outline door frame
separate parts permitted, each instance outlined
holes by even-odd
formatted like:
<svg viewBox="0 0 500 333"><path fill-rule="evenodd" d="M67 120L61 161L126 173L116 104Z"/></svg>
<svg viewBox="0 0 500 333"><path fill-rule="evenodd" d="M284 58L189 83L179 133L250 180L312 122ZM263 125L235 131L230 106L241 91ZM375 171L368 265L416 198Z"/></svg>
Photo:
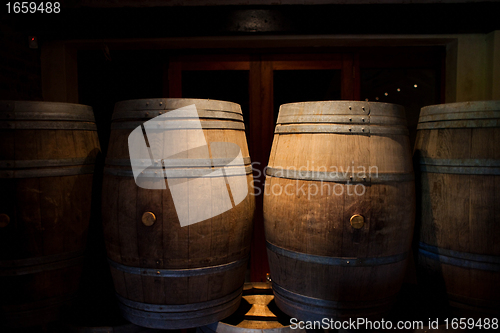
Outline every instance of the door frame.
<svg viewBox="0 0 500 333"><path fill-rule="evenodd" d="M359 63L359 55L354 53L331 53L309 54L298 53L276 54L240 54L180 55L170 57L164 84L164 95L173 98L182 98L182 72L192 70L249 70L249 117L248 142L254 168L259 169L253 178L263 192L265 178L264 169L267 164L274 134L274 118L273 81L274 71L283 70L341 70L341 100L359 100L360 96ZM264 233L263 210L263 195L256 196L256 206L251 251L250 273L251 281L265 281L269 268Z"/></svg>
<svg viewBox="0 0 500 333"><path fill-rule="evenodd" d="M480 78L468 73L457 82L457 56L464 50L459 43L465 38L461 35L408 35L388 36L370 35L350 36L322 35L320 36L248 36L141 39L75 40L57 41L48 41L43 44L41 50L42 94L44 100L61 102L78 103L77 51L82 50L161 50L166 52L163 68L163 97L181 97L183 91L174 82L182 82L182 68L188 68L225 69L237 68L250 70L250 84L251 88L249 130L252 136L272 141L274 127L272 91L272 74L274 66L279 66L279 59L273 59L272 52L282 52L278 57L285 58L289 56L288 65L300 59L290 59L297 56L305 61L306 54L296 55L303 50L347 54L341 61L342 66L341 99L360 100L360 67L370 67L369 60L374 53L374 48L384 49L390 53L396 53L403 47L423 49L437 47L446 48L440 61L441 69L442 103L446 92L447 102L455 101L457 92L469 76L474 83ZM256 140L249 140L253 161L267 161L268 149ZM252 265L252 281L263 281L268 269ZM204 52L206 50L223 54L238 52L240 58L235 54L228 54L223 57L206 55L189 56L183 54ZM252 258L260 258L261 266L267 265L265 247L257 247L260 251ZM263 235L263 227L257 224L256 228L262 229L257 233ZM320 59L312 59L317 65L322 63ZM394 65L394 61L388 61L389 68ZM411 61L422 62L420 57ZM474 35L477 40L484 35ZM445 77L448 83L445 88ZM399 62L407 62L401 58Z"/></svg>

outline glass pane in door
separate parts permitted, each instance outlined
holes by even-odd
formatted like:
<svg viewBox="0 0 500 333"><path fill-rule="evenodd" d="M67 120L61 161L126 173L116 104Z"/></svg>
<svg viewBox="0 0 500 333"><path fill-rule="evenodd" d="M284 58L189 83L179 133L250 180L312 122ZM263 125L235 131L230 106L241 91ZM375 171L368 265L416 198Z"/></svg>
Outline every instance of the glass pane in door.
<svg viewBox="0 0 500 333"><path fill-rule="evenodd" d="M243 114L247 137L250 137L248 132L249 126L249 72L244 70L208 70L204 71L200 70L198 71L182 71L182 98L193 98L212 99L232 102L240 104Z"/></svg>
<svg viewBox="0 0 500 333"><path fill-rule="evenodd" d="M274 70L273 94L274 98L274 118L275 124L277 119L280 105L288 103L312 101L340 100L341 94L341 70Z"/></svg>
<svg viewBox="0 0 500 333"><path fill-rule="evenodd" d="M436 104L440 104L440 85L439 72L435 69L412 69L404 68L390 69L384 68L370 69L361 69L361 99L370 101L390 103L398 104L404 106L408 124L411 148L413 149L420 110L424 106Z"/></svg>

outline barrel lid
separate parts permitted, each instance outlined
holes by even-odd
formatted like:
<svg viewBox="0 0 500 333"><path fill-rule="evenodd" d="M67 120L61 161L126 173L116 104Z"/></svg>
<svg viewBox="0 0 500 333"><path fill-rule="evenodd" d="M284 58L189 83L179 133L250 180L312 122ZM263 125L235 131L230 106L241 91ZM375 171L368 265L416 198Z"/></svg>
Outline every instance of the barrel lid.
<svg viewBox="0 0 500 333"><path fill-rule="evenodd" d="M241 108L239 104L231 102L217 100L205 99L174 98L158 98L156 99L140 99L121 101L115 104L114 112L140 111L153 110L162 110L169 111L195 104L198 111L199 110L209 110L231 112L241 114Z"/></svg>
<svg viewBox="0 0 500 333"><path fill-rule="evenodd" d="M357 115L376 116L393 117L405 119L404 107L396 104L376 102L354 101L319 101L315 102L302 102L285 104L281 105L277 123L281 123L280 118L295 116L317 116L340 115Z"/></svg>
<svg viewBox="0 0 500 333"><path fill-rule="evenodd" d="M422 108L420 113L418 129L456 128L469 128L492 127L500 127L500 101L475 101L451 103L427 106Z"/></svg>
<svg viewBox="0 0 500 333"><path fill-rule="evenodd" d="M427 116L437 114L442 114L462 112L471 112L494 111L500 111L500 100L493 100L491 101L472 101L451 103L441 104L426 106L421 109L420 116Z"/></svg>
<svg viewBox="0 0 500 333"><path fill-rule="evenodd" d="M0 103L0 120L60 120L79 121L94 122L93 110L91 106L71 103L37 101L26 101L2 100Z"/></svg>
<svg viewBox="0 0 500 333"><path fill-rule="evenodd" d="M421 109L419 122L423 122L449 119L474 119L495 118L499 118L500 106L500 100L494 101L475 101L451 103L434 105L424 107ZM445 117L440 117L436 115L448 115ZM470 113L472 114L465 114Z"/></svg>

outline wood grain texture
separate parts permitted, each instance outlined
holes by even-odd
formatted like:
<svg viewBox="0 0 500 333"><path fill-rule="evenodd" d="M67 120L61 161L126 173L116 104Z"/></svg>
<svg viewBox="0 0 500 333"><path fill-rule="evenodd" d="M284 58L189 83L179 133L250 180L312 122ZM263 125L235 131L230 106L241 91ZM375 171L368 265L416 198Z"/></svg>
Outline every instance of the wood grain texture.
<svg viewBox="0 0 500 333"><path fill-rule="evenodd" d="M218 208L227 192L226 187L212 186L210 182L200 182L200 178L173 178L165 181L166 190L152 190L137 186L132 176L112 175L107 170L131 171L131 166L106 163L103 192L103 218L105 239L109 258L121 265L159 270L184 270L211 267L246 259L249 253L253 214L255 202L251 185L253 178L251 174L236 176L247 184L249 193L243 201L228 211L197 223L182 227L179 221L170 186L180 186L185 189L183 202L186 206L195 199L209 202L208 210ZM165 309L175 305L187 305L217 300L237 291L244 283L246 264L227 271L189 276L154 276L123 272L111 266L116 291L122 297L135 302L165 305ZM200 155L190 130L181 128L164 132L163 140L176 145L182 151L175 157L192 160L210 157ZM226 142L238 144L243 158L248 157L248 149L244 130L205 128L203 132L206 142ZM163 99L159 100L147 100L153 105L159 105L158 101L162 101L162 108L170 109L174 102L175 108L195 104L198 111L209 112L219 111L234 112L234 103L226 103L232 107L227 110L225 102L189 99ZM128 137L133 127L125 129L112 129L107 161L117 160L126 161L130 159L128 148ZM121 124L149 120L152 116L131 117L114 121ZM142 223L142 214L149 211L157 217L150 227ZM225 123L231 121L215 118L201 118L201 124L207 121ZM209 181L220 183L220 178L214 177ZM140 108L134 107L131 111L141 112ZM200 214L195 209L188 214ZM178 170L187 170L181 165ZM146 100L137 102L145 105ZM211 318L218 318L217 312ZM179 311L179 316L185 315ZM178 322L183 322L180 316Z"/></svg>
<svg viewBox="0 0 500 333"><path fill-rule="evenodd" d="M249 82L249 106L250 110L249 117L249 122L251 137L249 138L250 146L250 151L256 172L258 176L255 180L256 189L257 193L262 193L265 179L264 169L268 161L268 154L272 140L274 119L273 102L273 61L269 59L264 59L259 55L253 55L250 65ZM254 226L251 250L251 281L261 282L265 281L269 268L265 246L264 238L263 215L262 211L263 203L262 196L258 195L256 199L256 205Z"/></svg>
<svg viewBox="0 0 500 333"><path fill-rule="evenodd" d="M8 114L10 119L16 126L10 129L4 127L0 130L1 144L0 190L1 196L0 213L10 216L10 224L0 229L0 302L2 317L8 318L3 324L13 326L26 326L43 324L55 320L77 291L83 266L82 256L86 246L90 215L93 174L89 172L70 175L57 175L62 171L71 168L78 170L93 164L99 149L96 130L42 129L58 121L73 116L73 112L86 112L86 123L93 123L92 109L86 106L62 103L1 101L0 118ZM72 159L79 159L72 165L53 166L49 164ZM14 177L6 177L4 172L14 172ZM28 162L35 166L21 166L17 164ZM50 114L53 108L59 110L56 116ZM31 128L21 129L26 123L31 123ZM31 173L19 177L18 172ZM43 175L47 170L55 173ZM76 125L84 121L75 121Z"/></svg>
<svg viewBox="0 0 500 333"><path fill-rule="evenodd" d="M403 256L409 251L413 232L415 205L414 180L399 180L388 182L354 183L286 178L267 176L264 209L266 241L283 249L304 255L313 255L329 258L366 259L399 255ZM402 283L406 267L405 259L382 265L378 264L355 266L317 263L298 258L288 257L268 249L273 284L299 295L315 298L324 301L334 301L338 305L327 308L316 307L318 317L325 316L335 318L380 316L390 308L391 300L398 292ZM300 171L325 172L352 175L363 171L367 177L372 169L371 180L376 179L375 175L394 174L413 175L408 135L376 135L327 132L323 133L298 132L282 134L275 132L269 167ZM280 114L294 109L295 114L304 117L323 115L351 115L350 106L362 108L360 102L310 102L281 105ZM282 305L283 299L275 292L277 305L287 314L301 318L312 318L307 307L295 302L295 313ZM364 226L357 230L350 225L350 217L356 214L364 216ZM362 106L381 106L376 116L390 116L382 104L369 103ZM398 118L405 114L400 109L398 117L392 118L396 127L403 124ZM334 123L325 121L306 124L316 126ZM369 115L365 120L366 129L379 126L368 124ZM305 125L306 121L296 121L296 125ZM375 306L368 305L377 302L382 304ZM350 122L347 116L344 121Z"/></svg>
<svg viewBox="0 0 500 333"><path fill-rule="evenodd" d="M168 97L173 98L178 98L182 97L182 63L176 57L172 57L169 59L168 78Z"/></svg>
<svg viewBox="0 0 500 333"><path fill-rule="evenodd" d="M78 103L77 49L70 46L63 42L53 42L44 43L41 54L42 92L44 101L52 101Z"/></svg>
<svg viewBox="0 0 500 333"><path fill-rule="evenodd" d="M451 173L426 171L425 166L421 165L420 178L418 195L422 209L418 213L420 242L447 251L456 251L454 256L473 255L487 255L486 262L492 263L500 257L500 247L498 241L500 234L498 207L498 199L500 176L492 174L479 174L473 171L468 174L463 172ZM454 264L443 262L446 258L432 258L420 252L418 258L418 272L421 283L425 284L432 296L437 300L443 299L453 307L498 314L500 307L500 290L498 283L500 276L497 263L497 271L468 266L477 260L467 260ZM438 160L449 159L467 167L467 161L474 160L477 166L485 166L489 163L500 162L500 150L497 143L500 138L500 129L496 127L483 127L469 124L468 128L438 128L418 131L414 154L417 161L423 158ZM498 112L495 108L498 102L471 102L446 104L424 108L421 112L421 118L433 114L461 119L461 114L480 120L485 116L484 112ZM494 113L488 115L494 118Z"/></svg>

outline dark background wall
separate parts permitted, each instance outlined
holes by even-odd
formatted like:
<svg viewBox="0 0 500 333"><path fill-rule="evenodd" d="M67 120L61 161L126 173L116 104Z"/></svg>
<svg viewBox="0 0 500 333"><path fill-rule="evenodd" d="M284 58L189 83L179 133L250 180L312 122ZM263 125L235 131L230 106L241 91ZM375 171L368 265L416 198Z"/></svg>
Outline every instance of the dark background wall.
<svg viewBox="0 0 500 333"><path fill-rule="evenodd" d="M166 1L62 1L61 13L55 14L7 14L7 7L2 8L0 18L0 98L41 100L40 49L28 49L28 36L37 36L39 48L46 42L52 40L177 37L202 36L237 36L355 34L439 34L486 33L500 29L500 21L497 16L500 8L499 1L478 2L438 3L392 4L365 4L292 5L178 6L184 2ZM272 1L250 1L249 3L276 3ZM223 3L223 1L210 1L207 3Z"/></svg>
<svg viewBox="0 0 500 333"><path fill-rule="evenodd" d="M94 89L80 91L80 102L95 106L98 115L106 119L97 119L98 126L108 128L114 101L145 97L157 97L161 95L161 78L158 74L164 53L152 51L132 51L122 52L106 50L105 39L211 36L254 36L264 38L271 35L375 35L487 33L500 29L499 11L500 5L498 1L459 3L375 4L281 5L189 6L163 6L133 7L132 1L119 2L115 1L63 1L61 14L6 14L6 7L2 7L0 18L0 99L42 100L40 57L43 44L55 40L95 39L104 41L102 50L80 51L78 57L87 61L79 62L79 80ZM94 304L93 315L115 311L113 303L103 303L98 293L112 293L109 276L107 281L98 283L100 276L97 272L83 290L89 295L86 304ZM381 80L376 69L362 74L367 76L366 82ZM140 88L130 92L130 83L141 77L148 84L139 84ZM98 254L102 260L100 272L108 272L102 246ZM386 90L363 93L362 99L381 96ZM37 36L38 49L28 48L29 36ZM142 4L161 3L158 1L143 1ZM191 54L205 52L200 50L190 50ZM114 92L112 97L99 95ZM104 244L100 238L95 243ZM130 68L130 63L139 64ZM111 102L102 104L103 99ZM92 81L96 76L102 79ZM112 90L109 85L116 85Z"/></svg>
<svg viewBox="0 0 500 333"><path fill-rule="evenodd" d="M15 17L11 16L1 18L0 23L0 99L41 100L40 49L32 49L28 48L28 35L18 27L15 21Z"/></svg>

